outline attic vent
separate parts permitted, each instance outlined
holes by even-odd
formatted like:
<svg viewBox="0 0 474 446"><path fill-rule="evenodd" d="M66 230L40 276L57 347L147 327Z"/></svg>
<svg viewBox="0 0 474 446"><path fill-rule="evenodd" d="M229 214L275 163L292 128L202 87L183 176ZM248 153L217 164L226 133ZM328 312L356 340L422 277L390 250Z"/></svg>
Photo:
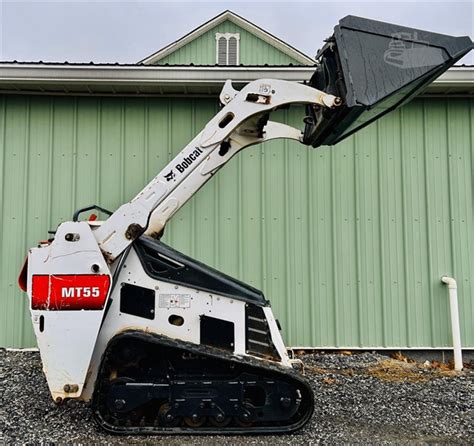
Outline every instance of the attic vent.
<svg viewBox="0 0 474 446"><path fill-rule="evenodd" d="M219 65L239 65L239 49L240 33L216 33L216 63Z"/></svg>
<svg viewBox="0 0 474 446"><path fill-rule="evenodd" d="M217 42L218 42L218 47L217 64L220 65L227 65L227 41L224 37L220 37Z"/></svg>

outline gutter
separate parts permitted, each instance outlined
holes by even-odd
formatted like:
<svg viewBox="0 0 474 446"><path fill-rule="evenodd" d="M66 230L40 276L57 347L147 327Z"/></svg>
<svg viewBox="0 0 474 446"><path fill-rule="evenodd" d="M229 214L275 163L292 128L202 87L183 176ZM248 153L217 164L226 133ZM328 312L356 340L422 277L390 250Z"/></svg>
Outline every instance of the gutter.
<svg viewBox="0 0 474 446"><path fill-rule="evenodd" d="M308 80L314 72L314 67L303 66L277 67L239 67L171 66L119 66L109 65L105 66L73 65L0 64L0 83L26 83L30 84L39 83L72 84L76 83L85 84L144 84L148 83L157 84L199 84L204 85L209 84L222 83L229 79L246 82L260 78L282 78L286 80L299 81Z"/></svg>
<svg viewBox="0 0 474 446"><path fill-rule="evenodd" d="M3 87L7 84L15 84L17 88L23 85L47 84L74 85L142 85L151 84L156 86L163 85L220 85L228 79L232 79L236 83L244 83L260 78L276 78L300 82L309 80L314 71L314 66L248 67L188 66L157 66L91 65L7 63L0 63L0 83ZM474 67L453 67L443 74L431 84L431 89L438 90L442 87L447 88L465 88L474 91Z"/></svg>

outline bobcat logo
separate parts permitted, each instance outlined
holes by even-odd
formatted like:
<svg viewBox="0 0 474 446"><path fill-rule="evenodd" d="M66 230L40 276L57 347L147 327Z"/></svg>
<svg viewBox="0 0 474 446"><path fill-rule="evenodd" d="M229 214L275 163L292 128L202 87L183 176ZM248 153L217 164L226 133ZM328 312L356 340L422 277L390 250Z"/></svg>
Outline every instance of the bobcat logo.
<svg viewBox="0 0 474 446"><path fill-rule="evenodd" d="M384 61L388 64L395 66L402 69L409 69L433 66L444 63L443 54L441 49L429 46L429 42L418 40L417 32L412 33L404 32L393 33L387 50L384 53Z"/></svg>
<svg viewBox="0 0 474 446"><path fill-rule="evenodd" d="M169 173L164 175L165 178L168 182L174 179L176 175L175 174L173 170L172 169Z"/></svg>

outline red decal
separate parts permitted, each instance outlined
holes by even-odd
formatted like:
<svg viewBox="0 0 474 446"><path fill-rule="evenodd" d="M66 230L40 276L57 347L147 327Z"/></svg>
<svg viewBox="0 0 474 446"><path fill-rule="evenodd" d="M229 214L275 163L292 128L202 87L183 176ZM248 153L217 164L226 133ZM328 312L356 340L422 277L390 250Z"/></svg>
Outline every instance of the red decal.
<svg viewBox="0 0 474 446"><path fill-rule="evenodd" d="M100 310L104 307L110 284L110 277L107 275L34 275L32 279L32 309L41 310Z"/></svg>

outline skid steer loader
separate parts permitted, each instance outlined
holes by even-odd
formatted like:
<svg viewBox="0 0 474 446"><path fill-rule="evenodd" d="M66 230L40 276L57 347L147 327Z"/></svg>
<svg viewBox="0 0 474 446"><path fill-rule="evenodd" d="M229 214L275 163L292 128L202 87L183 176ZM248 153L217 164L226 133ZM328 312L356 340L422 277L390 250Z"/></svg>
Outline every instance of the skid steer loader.
<svg viewBox="0 0 474 446"><path fill-rule="evenodd" d="M341 20L318 54L314 74L305 85L270 78L253 81L237 92L227 80L220 95L221 109L195 138L131 201L122 205L103 222L79 220L82 213L101 207L91 206L76 211L71 221L60 223L53 237L30 250L19 279L20 286L28 294L33 325L51 395L56 403L72 398L90 402L95 417L101 426L110 432L126 434L273 433L293 431L303 426L311 417L315 403L312 389L293 367L268 300L260 291L186 256L160 241L165 225L188 200L235 155L246 147L279 138L287 138L315 147L335 144L414 97L428 84L471 50L472 44L470 37L453 37L355 17L349 16ZM269 120L273 111L292 104L305 104L307 111L303 130Z"/></svg>

